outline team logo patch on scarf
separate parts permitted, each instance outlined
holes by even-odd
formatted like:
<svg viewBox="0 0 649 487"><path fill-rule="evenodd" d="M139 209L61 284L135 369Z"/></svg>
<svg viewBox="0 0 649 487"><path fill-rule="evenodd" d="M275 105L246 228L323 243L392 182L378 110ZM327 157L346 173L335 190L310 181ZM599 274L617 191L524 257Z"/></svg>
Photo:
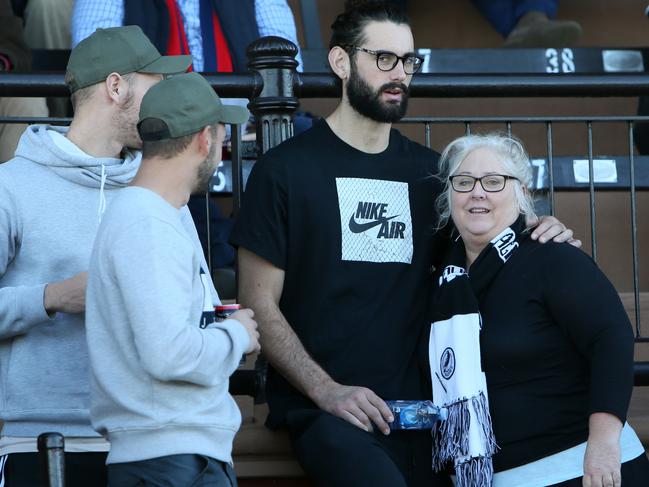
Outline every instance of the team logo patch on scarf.
<svg viewBox="0 0 649 487"><path fill-rule="evenodd" d="M494 435L489 410L486 377L481 367L480 344L481 317L478 306L479 298L519 246L525 229L524 218L520 217L511 227L507 228L492 240L471 266L469 274L465 268L466 254L463 242L459 238L452 246L438 283L439 288L432 303L433 317L429 339L429 352L434 405L448 408L448 420L437 423L432 432L434 445L432 459L433 468L438 471L443 469L446 463L453 462L456 474L456 486L461 487L492 486L493 470L492 457L498 449Z"/></svg>
<svg viewBox="0 0 649 487"><path fill-rule="evenodd" d="M440 361L440 368L441 374L444 379L449 380L453 375L455 371L455 353L451 347L447 347L443 352Z"/></svg>

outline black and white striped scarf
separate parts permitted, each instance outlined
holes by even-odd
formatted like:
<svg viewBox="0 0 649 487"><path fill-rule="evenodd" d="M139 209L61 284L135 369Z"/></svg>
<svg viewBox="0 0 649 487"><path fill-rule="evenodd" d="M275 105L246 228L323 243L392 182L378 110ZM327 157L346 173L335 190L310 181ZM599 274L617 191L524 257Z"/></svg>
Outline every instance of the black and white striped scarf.
<svg viewBox="0 0 649 487"><path fill-rule="evenodd" d="M452 245L443 268L432 303L432 322L429 340L429 352L434 405L448 408L448 421L439 422L433 430L433 468L439 472L447 462L453 462L456 474L457 487L488 486L492 485L493 467L491 458L498 448L494 437L488 403L486 378L481 366L480 343L481 316L478 307L479 299L522 241L527 235L525 228L525 220L522 215L512 226L507 228L492 240L470 267L470 275L466 270L466 254L463 241L458 237Z"/></svg>

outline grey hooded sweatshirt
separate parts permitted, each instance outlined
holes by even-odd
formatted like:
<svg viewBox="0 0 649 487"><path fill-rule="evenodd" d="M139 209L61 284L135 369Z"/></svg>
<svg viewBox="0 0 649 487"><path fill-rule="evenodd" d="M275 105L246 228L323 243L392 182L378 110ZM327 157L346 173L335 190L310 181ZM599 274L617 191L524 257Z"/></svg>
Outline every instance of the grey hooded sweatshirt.
<svg viewBox="0 0 649 487"><path fill-rule="evenodd" d="M90 254L103 209L110 203L119 188L124 187L134 176L140 164L140 153L126 152L124 159L94 158L79 151L73 154L60 148L53 140L53 132L66 133L67 129L36 124L28 128L20 139L15 158L0 166L0 420L4 421L3 436L34 437L43 432L55 430L67 436L96 437L89 418L89 365L84 326L84 314L59 313L49 317L44 308L43 300L45 284L66 279L88 269ZM200 246L189 212L184 210L183 224L195 245ZM218 298L212 288L213 299L218 303Z"/></svg>

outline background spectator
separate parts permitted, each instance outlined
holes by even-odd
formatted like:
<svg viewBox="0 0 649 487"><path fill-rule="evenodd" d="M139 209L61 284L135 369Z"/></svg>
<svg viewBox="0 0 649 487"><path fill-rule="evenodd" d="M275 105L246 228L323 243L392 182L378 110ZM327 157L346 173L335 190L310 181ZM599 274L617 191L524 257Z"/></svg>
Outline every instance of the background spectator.
<svg viewBox="0 0 649 487"><path fill-rule="evenodd" d="M29 71L31 64L31 53L24 39L22 24L22 19L14 15L10 0L0 0L0 47L0 71ZM0 116L26 116L43 117L48 115L48 110L44 98L16 97L1 97L0 102ZM26 126L25 124L0 124L0 164L12 158L20 137Z"/></svg>
<svg viewBox="0 0 649 487"><path fill-rule="evenodd" d="M298 45L294 17L286 0L244 0L235 2L219 0L170 0L163 2L152 0L77 0L74 6L72 22L73 46L92 33L96 28L135 24L140 26L160 51L169 54L191 54L193 58L193 69L199 72L225 72L245 70L247 62L246 49L249 43L260 37L274 35L286 38Z"/></svg>
<svg viewBox="0 0 649 487"><path fill-rule="evenodd" d="M71 49L71 20L73 0L28 0L25 6L24 13L25 40L32 49Z"/></svg>
<svg viewBox="0 0 649 487"><path fill-rule="evenodd" d="M556 16L558 0L471 0L482 14L505 39L505 47L529 48L536 47L565 47L573 45L581 34L581 26L575 21L553 20Z"/></svg>
<svg viewBox="0 0 649 487"><path fill-rule="evenodd" d="M12 0L14 12L23 19L25 40L30 49L43 50L61 50L65 52L54 54L46 52L34 56L33 64L34 70L65 70L66 52L71 48L71 20L73 0ZM47 97L47 103L49 108L50 116L57 117L65 117L71 115L71 108L68 97Z"/></svg>
<svg viewBox="0 0 649 487"><path fill-rule="evenodd" d="M576 21L554 20L556 16L558 0L471 0L482 14L505 39L505 47L531 48L556 47L566 47L574 45L581 34L581 27ZM389 0L390 3L405 9L408 5L409 0Z"/></svg>

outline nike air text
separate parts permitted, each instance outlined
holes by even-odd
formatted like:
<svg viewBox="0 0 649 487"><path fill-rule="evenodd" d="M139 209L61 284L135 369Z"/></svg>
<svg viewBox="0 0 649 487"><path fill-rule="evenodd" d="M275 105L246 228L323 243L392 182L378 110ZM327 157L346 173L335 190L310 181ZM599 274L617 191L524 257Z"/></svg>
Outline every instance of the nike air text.
<svg viewBox="0 0 649 487"><path fill-rule="evenodd" d="M376 238L391 239L405 239L404 232L406 228L405 223L397 221L389 221L400 215L395 215L388 217L384 216L387 212L388 203L359 202L355 214L352 214L349 223L349 228L352 233L361 233L377 226L381 225ZM358 223L355 218L366 219L372 220L364 223Z"/></svg>

